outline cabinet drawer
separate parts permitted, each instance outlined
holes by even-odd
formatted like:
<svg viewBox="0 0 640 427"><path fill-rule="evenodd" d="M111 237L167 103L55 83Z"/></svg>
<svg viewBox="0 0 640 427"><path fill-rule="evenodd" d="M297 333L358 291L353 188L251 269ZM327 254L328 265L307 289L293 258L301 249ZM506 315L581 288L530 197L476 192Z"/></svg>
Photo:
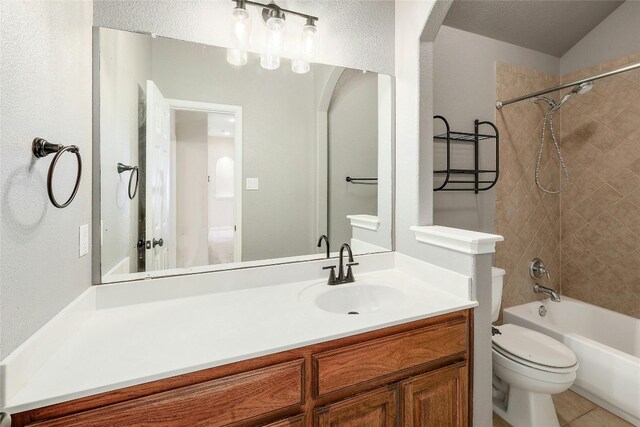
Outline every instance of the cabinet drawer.
<svg viewBox="0 0 640 427"><path fill-rule="evenodd" d="M272 423L265 426L264 427L305 427L305 415L298 415L300 416L293 417L278 421Z"/></svg>
<svg viewBox="0 0 640 427"><path fill-rule="evenodd" d="M317 354L313 358L314 394L319 396L404 370L413 368L446 357L466 353L468 344L468 330L466 317L452 321L386 337Z"/></svg>
<svg viewBox="0 0 640 427"><path fill-rule="evenodd" d="M65 417L34 424L40 426L81 426L86 427L111 425L116 426L152 426L156 425L169 426L221 426L253 419L258 419L265 415L290 407L303 404L304 400L303 383L304 359L296 360L227 377L176 389Z"/></svg>

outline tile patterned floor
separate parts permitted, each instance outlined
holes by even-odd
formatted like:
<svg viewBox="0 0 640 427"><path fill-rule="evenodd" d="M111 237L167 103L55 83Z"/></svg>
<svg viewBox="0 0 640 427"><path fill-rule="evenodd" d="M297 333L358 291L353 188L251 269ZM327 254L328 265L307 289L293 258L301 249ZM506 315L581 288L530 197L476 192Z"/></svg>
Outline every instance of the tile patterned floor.
<svg viewBox="0 0 640 427"><path fill-rule="evenodd" d="M554 403L558 417L561 426L572 427L633 427L633 425L618 417L572 391L568 390L566 392L553 396ZM493 418L493 427L510 427L512 426L494 413Z"/></svg>

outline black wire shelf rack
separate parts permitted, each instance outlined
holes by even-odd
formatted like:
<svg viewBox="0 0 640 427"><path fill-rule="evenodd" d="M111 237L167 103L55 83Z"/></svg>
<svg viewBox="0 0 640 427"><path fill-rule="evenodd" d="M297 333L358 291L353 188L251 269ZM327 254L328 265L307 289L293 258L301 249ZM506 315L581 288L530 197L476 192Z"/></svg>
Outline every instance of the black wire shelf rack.
<svg viewBox="0 0 640 427"><path fill-rule="evenodd" d="M444 175L444 181L433 190L435 191L472 191L476 194L482 191L487 191L496 185L499 177L499 132L496 126L490 121L474 120L474 133L451 131L448 121L443 116L437 115L433 118L442 121L446 128L446 132L434 136L434 141L446 141L446 169L433 170L435 175ZM473 144L473 150L474 164L472 168L452 168L452 147L455 143L468 143ZM480 141L495 141L495 169L480 169ZM494 133L480 133L480 129L488 127Z"/></svg>

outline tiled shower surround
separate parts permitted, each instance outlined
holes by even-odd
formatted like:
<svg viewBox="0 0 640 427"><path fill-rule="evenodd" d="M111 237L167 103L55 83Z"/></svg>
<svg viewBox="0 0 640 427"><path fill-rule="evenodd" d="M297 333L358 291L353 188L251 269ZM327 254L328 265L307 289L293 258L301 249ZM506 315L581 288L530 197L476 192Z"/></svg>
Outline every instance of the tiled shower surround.
<svg viewBox="0 0 640 427"><path fill-rule="evenodd" d="M500 175L496 188L496 232L504 237L504 241L496 246L496 265L506 270L503 292L503 308L532 301L542 297L533 293L534 282L528 277L528 267L530 260L536 257L543 259L551 273L551 287L558 287L560 282L560 202L558 196L545 194L537 189L534 180L536 161L539 149L544 107L526 101L507 106L497 112L497 124L500 134ZM556 76L502 63L496 63L496 99L503 100L531 92L558 85L560 79ZM549 150L545 150L541 171L541 181L557 183L559 163ZM540 283L549 287L549 282L545 279Z"/></svg>
<svg viewBox="0 0 640 427"><path fill-rule="evenodd" d="M528 276L527 267L530 259L537 256L545 261L552 273L552 285L561 289L561 294L636 317L640 317L640 71L633 71L596 81L593 90L583 95L574 95L554 117L554 123L570 174L570 183L567 190L559 195L544 195L534 184L534 171L544 110L529 100L506 107L498 113L498 124L501 134L501 165L504 171L497 188L496 230L505 236L505 242L497 247L496 264L507 269L503 302L506 307L540 298L532 293L533 282ZM640 61L640 53L557 78L506 64L496 64L497 99L505 99L558 83L566 83ZM545 146L547 169L542 182L559 187L562 176L549 138ZM559 94L551 94L551 98L558 99Z"/></svg>

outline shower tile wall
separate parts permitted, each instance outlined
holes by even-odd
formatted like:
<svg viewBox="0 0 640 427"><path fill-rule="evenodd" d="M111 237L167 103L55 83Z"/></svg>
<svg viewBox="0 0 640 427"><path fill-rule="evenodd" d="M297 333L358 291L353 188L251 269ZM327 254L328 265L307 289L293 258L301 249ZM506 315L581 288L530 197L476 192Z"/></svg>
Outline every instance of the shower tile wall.
<svg viewBox="0 0 640 427"><path fill-rule="evenodd" d="M636 317L640 317L640 79L639 70L596 81L592 91L580 96L574 96L561 110L561 143L571 175L569 190L561 194L561 224L562 294ZM563 76L560 80L565 83L640 61L640 53Z"/></svg>
<svg viewBox="0 0 640 427"><path fill-rule="evenodd" d="M558 287L560 280L560 200L558 196L543 193L535 185L534 178L544 112L543 108L532 101L513 104L497 112L497 123L500 133L500 161L501 175L496 188L496 231L506 239L496 247L496 265L506 270L505 284L503 292L503 308L542 298L533 292L534 281L528 277L528 264L533 257L542 257L551 273L551 286ZM506 99L559 84L559 77L516 66L496 62L496 99ZM545 150L541 171L541 182L557 185L559 181L559 164L549 150ZM548 286L549 282L545 279L539 282ZM556 128L560 123L556 115ZM552 141L547 137L547 145Z"/></svg>

